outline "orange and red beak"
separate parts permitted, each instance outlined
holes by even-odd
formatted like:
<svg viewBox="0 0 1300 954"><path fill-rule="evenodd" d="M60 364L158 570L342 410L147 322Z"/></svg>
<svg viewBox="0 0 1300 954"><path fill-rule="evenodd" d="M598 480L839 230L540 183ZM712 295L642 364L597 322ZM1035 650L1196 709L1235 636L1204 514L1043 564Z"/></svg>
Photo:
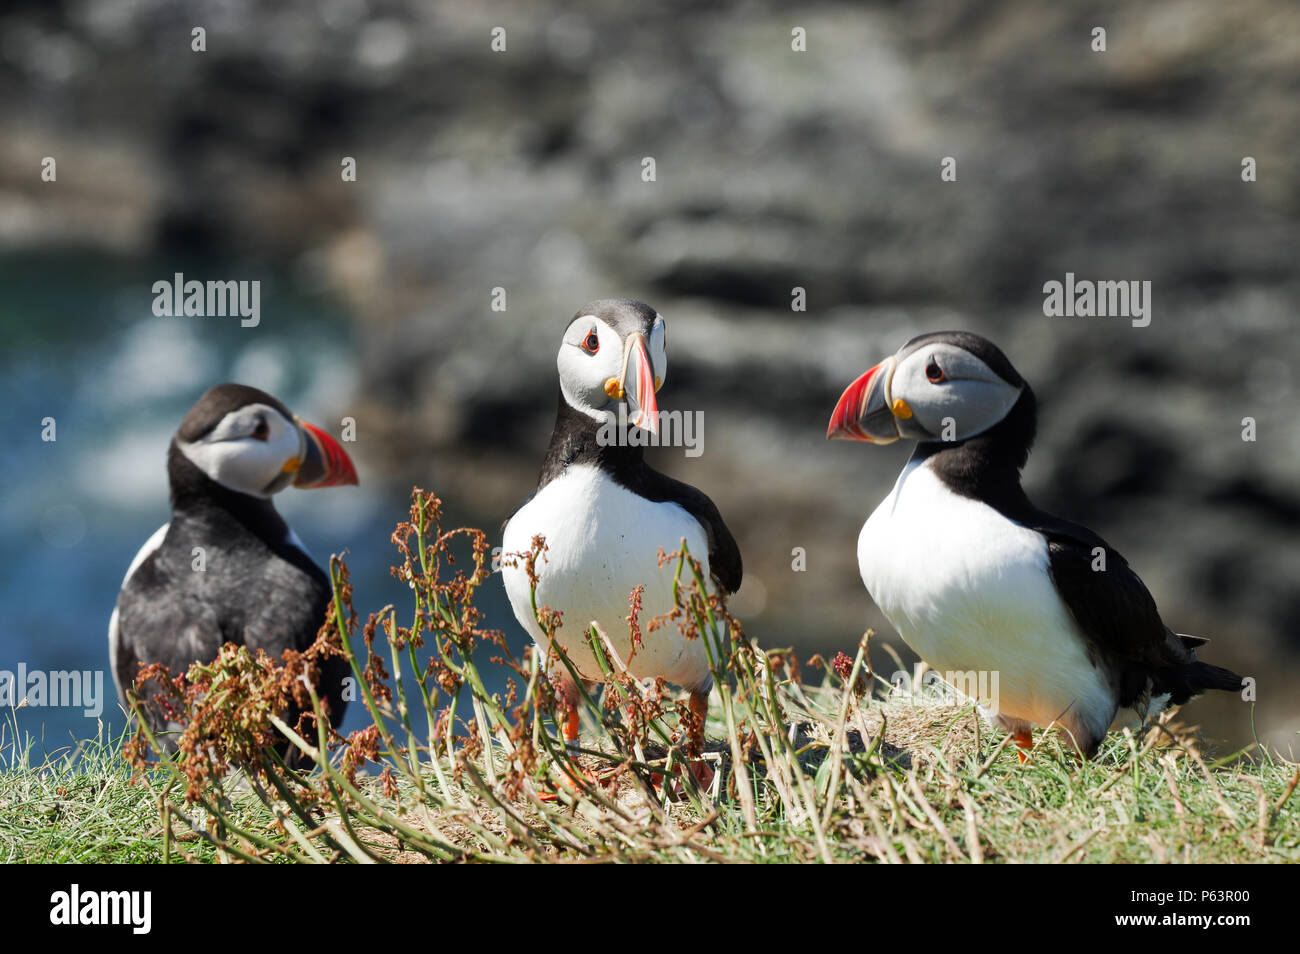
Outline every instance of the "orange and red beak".
<svg viewBox="0 0 1300 954"><path fill-rule="evenodd" d="M656 392L657 384L651 360L646 349L644 337L639 333L634 333L627 339L621 383L624 399L628 404L628 420L634 425L657 435L659 427Z"/></svg>
<svg viewBox="0 0 1300 954"><path fill-rule="evenodd" d="M880 444L890 443L901 438L897 418L889 397L889 385L897 359L891 356L871 368L849 385L838 401L828 425L827 438L864 441Z"/></svg>
<svg viewBox="0 0 1300 954"><path fill-rule="evenodd" d="M304 451L293 481L295 488L316 488L341 485L357 485L358 479L354 465L339 443L322 430L304 421L297 421L304 439Z"/></svg>

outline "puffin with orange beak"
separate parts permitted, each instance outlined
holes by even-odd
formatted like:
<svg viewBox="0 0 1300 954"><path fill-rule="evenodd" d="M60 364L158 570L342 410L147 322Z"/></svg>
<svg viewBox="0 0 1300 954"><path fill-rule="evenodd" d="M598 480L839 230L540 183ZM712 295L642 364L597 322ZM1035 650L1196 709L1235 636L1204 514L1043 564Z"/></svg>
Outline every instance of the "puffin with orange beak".
<svg viewBox="0 0 1300 954"><path fill-rule="evenodd" d="M685 637L673 622L649 629L651 618L673 611L673 564L659 566L658 552L678 552L684 539L711 584L723 593L734 593L741 585L742 563L737 544L712 501L699 490L655 471L644 461L645 432L659 433L657 394L667 372L664 318L647 304L627 299L604 299L584 305L570 321L558 351L559 395L555 426L536 489L503 526L503 550L509 554L528 553L535 535L545 537L546 552L537 563L536 605L561 611L564 619L555 638L585 684L594 685L603 675L588 645L588 630L595 623L606 635L635 678L663 678L688 690L697 725L687 748L699 754L712 679L702 639ZM530 583L522 561L502 567L505 587L517 619L545 653L550 647L535 619ZM550 670L570 701L564 739L575 746L579 731L577 689L561 661ZM640 641L629 634L629 598L642 585Z"/></svg>
<svg viewBox="0 0 1300 954"><path fill-rule="evenodd" d="M317 488L358 483L353 463L339 444L321 429L300 420L272 395L238 383L211 387L186 414L169 447L168 464L172 519L148 540L129 566L109 624L109 651L112 671L122 705L141 665L163 663L173 676L183 675L193 663L211 661L226 642L263 650L278 662L284 649L306 650L314 641L332 597L329 581L273 506L272 496L287 487ZM336 726L344 713L343 680L348 674L348 664L337 656L323 662L318 689ZM176 729L159 721L154 730Z"/></svg>
<svg viewBox="0 0 1300 954"><path fill-rule="evenodd" d="M827 438L886 444L902 439L917 445L891 492L866 521L858 541L859 570L870 596L912 649L937 673L998 690L980 701L985 714L1011 733L1022 751L1031 748L1033 726L1058 726L1078 753L1091 758L1110 728L1138 727L1149 718L1208 689L1235 691L1243 684L1238 674L1197 660L1196 650L1206 639L1176 633L1163 623L1150 593L1122 556L1091 530L1038 510L1022 490L1020 475L1036 433L1036 400L1030 387L998 348L980 336L960 331L922 334L863 374L846 388L831 417Z"/></svg>

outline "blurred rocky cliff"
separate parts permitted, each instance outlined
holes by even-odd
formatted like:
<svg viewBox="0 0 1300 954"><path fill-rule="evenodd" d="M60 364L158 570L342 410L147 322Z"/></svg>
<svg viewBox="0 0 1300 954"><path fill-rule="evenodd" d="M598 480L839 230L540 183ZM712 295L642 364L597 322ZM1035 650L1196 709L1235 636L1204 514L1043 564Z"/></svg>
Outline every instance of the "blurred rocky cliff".
<svg viewBox="0 0 1300 954"><path fill-rule="evenodd" d="M864 4L658 3L637 14L618 2L170 2L164 0L8 3L0 17L0 244L7 253L75 247L124 259L193 250L286 269L304 288L329 294L351 313L362 387L345 409L358 418L358 458L391 481L397 506L412 481L439 490L470 519L494 527L532 487L554 415L557 339L576 307L597 296L643 297L669 320L670 366L663 406L705 410L704 455L654 451L654 463L708 491L738 535L748 573L736 607L752 633L772 645L849 649L866 625L891 635L858 581L854 554L858 529L901 469L907 450L826 443L826 419L846 382L920 331L964 327L995 339L1038 392L1041 434L1025 478L1038 504L1090 525L1129 557L1175 629L1213 636L1211 657L1257 675L1277 742L1300 727L1300 427L1297 423L1300 281L1300 5L1262 0L1067 4L973 1ZM1042 285L1070 271L1082 278L1150 280L1154 302L1149 328L1115 318L1044 318ZM58 191L35 175L43 156L58 157ZM940 181L942 158L956 158L956 182ZM341 181L342 157L356 159L357 181ZM793 548L806 549L807 572L791 570ZM206 52L191 50L193 27L206 30ZM794 287L806 290L807 311L791 311ZM1257 441L1242 441L1244 417L1256 419ZM1106 52L1091 49L1095 26L1106 28ZM1255 158L1257 182L1241 181L1246 156ZM807 52L791 50L795 27L805 30ZM504 28L505 51L492 50L493 28ZM506 289L506 310L492 310L496 287ZM643 181L644 158L654 158L655 182Z"/></svg>

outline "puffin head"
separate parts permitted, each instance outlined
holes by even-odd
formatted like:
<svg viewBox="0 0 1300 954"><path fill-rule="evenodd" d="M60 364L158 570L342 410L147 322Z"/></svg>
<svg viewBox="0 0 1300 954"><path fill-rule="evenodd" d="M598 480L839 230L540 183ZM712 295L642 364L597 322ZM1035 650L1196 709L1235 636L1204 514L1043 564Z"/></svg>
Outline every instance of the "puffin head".
<svg viewBox="0 0 1300 954"><path fill-rule="evenodd" d="M619 404L626 404L628 422L653 433L658 433L658 410L656 394L666 375L665 321L652 307L632 299L603 299L589 303L578 311L567 327L557 357L561 391L565 402L573 408L602 423L617 415Z"/></svg>
<svg viewBox="0 0 1300 954"><path fill-rule="evenodd" d="M229 383L210 388L186 414L173 440L180 453L213 481L228 489L265 500L292 483L295 487L311 488L358 483L356 471L348 455L335 440L318 428L299 419L272 395L252 387Z"/></svg>
<svg viewBox="0 0 1300 954"><path fill-rule="evenodd" d="M970 332L952 331L924 334L909 341L898 352L872 367L848 386L837 403L828 426L827 438L887 444L902 438L923 442L959 442L980 435L1003 421L1030 388L1001 351L989 341Z"/></svg>

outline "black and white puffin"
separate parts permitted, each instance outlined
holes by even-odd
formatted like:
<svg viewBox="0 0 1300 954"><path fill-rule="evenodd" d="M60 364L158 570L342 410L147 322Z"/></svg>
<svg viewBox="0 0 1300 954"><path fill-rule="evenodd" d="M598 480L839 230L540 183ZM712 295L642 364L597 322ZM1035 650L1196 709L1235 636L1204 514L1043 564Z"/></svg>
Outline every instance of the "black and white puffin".
<svg viewBox="0 0 1300 954"><path fill-rule="evenodd" d="M597 623L617 647L633 677L661 677L688 690L699 729L689 744L698 753L712 680L702 639L688 639L671 623L643 633L641 646L632 648L628 634L629 596L643 583L641 623L673 609L673 565L659 566L657 553L678 551L683 538L714 587L729 595L741 586L742 562L737 544L712 501L700 490L655 471L644 461L644 448L627 439L633 427L658 434L657 391L666 376L665 320L651 306L629 299L596 300L580 309L567 326L557 357L560 384L556 422L536 489L502 528L506 553L528 552L536 534L545 537L547 552L538 563L537 603L563 612L563 624L555 638L585 682L598 682L602 674L586 642L590 623ZM505 588L517 619L544 652L549 646L533 615L529 581L522 564L503 568ZM578 707L571 705L563 736L572 745L579 733ZM552 673L575 702L576 689L561 663ZM620 440L602 439L602 425Z"/></svg>
<svg viewBox="0 0 1300 954"><path fill-rule="evenodd" d="M151 536L129 566L109 624L109 655L120 701L143 665L162 663L173 676L183 674L193 663L211 661L226 642L264 650L277 661L285 649L304 650L314 642L332 596L329 581L276 510L271 496L288 486L311 488L358 483L353 463L338 443L323 431L300 420L273 396L253 387L228 383L213 387L187 412L170 444L167 461L172 519ZM348 663L336 657L324 661L318 688L336 726L345 707L342 691Z"/></svg>
<svg viewBox="0 0 1300 954"><path fill-rule="evenodd" d="M869 594L911 648L937 673L998 672L998 698L985 710L1026 750L1032 745L1031 726L1059 726L1083 756L1092 757L1108 730L1142 724L1150 716L1208 689L1239 690L1243 680L1233 672L1197 660L1195 650L1205 639L1173 633L1163 622L1150 593L1122 556L1091 530L1039 511L1025 495L1019 479L1036 431L1036 400L1030 387L995 345L967 331L919 335L849 385L833 411L827 437L884 444L905 438L919 443L893 488L863 526L858 543L859 568Z"/></svg>

